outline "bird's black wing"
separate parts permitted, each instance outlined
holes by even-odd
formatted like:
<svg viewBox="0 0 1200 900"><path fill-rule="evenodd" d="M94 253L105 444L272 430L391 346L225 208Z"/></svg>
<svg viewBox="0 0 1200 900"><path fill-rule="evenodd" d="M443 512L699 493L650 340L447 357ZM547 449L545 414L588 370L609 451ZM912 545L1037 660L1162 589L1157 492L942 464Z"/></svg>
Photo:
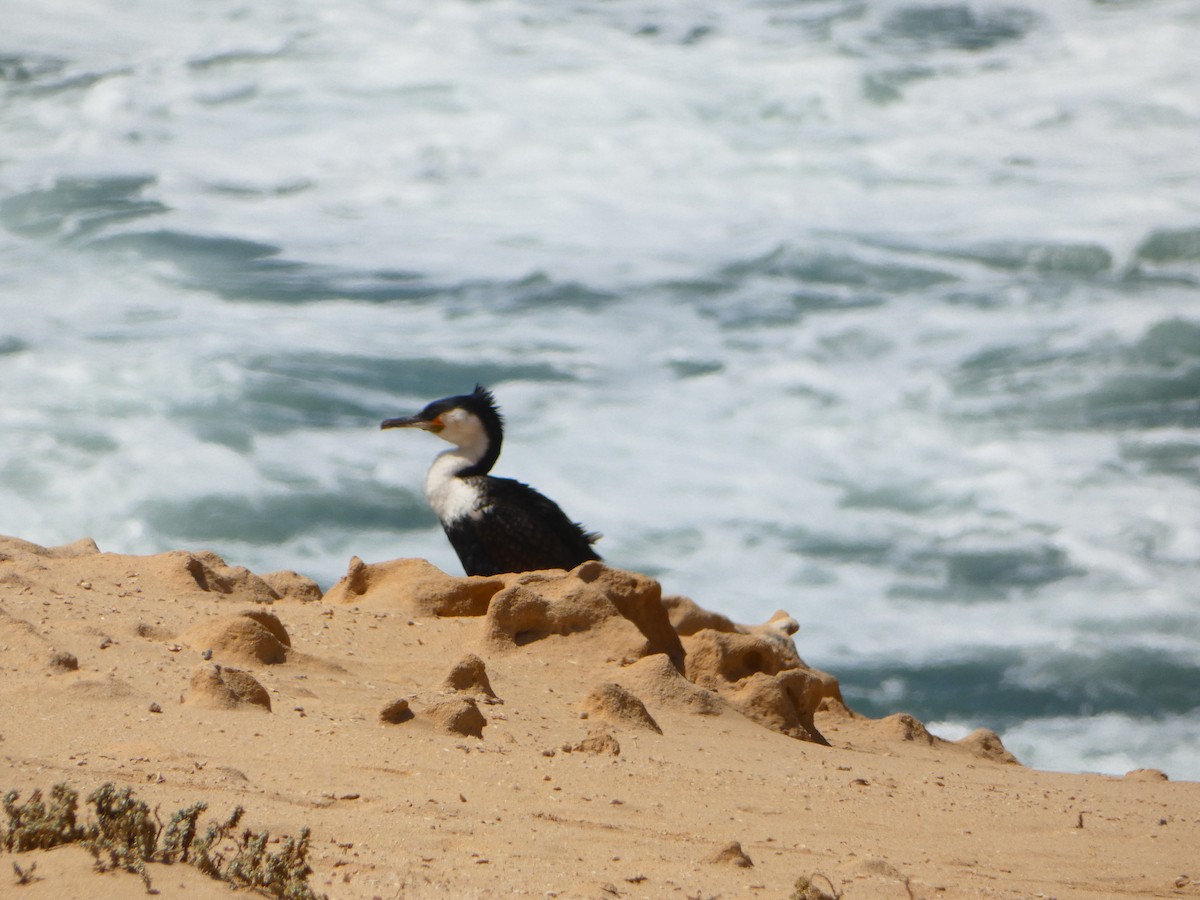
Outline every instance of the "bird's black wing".
<svg viewBox="0 0 1200 900"><path fill-rule="evenodd" d="M591 545L599 536L587 532L577 523L572 521L554 502L529 486L516 480L488 476L481 492L481 501L476 513L460 523L460 527L472 534L449 535L468 574L492 574L554 568L571 569L585 561L600 558Z"/></svg>
<svg viewBox="0 0 1200 900"><path fill-rule="evenodd" d="M498 566L481 540L477 522L469 517L450 522L443 522L443 528L460 561L466 575L492 575L508 571Z"/></svg>

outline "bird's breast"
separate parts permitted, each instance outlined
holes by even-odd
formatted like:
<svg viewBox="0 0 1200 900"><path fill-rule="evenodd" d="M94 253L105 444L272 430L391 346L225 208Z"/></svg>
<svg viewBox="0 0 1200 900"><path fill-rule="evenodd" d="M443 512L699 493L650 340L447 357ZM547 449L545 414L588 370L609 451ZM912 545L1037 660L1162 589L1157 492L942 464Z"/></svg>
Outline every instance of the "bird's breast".
<svg viewBox="0 0 1200 900"><path fill-rule="evenodd" d="M430 470L426 483L426 495L430 505L441 522L457 522L476 514L480 506L480 490L474 479L467 479L437 471L436 466Z"/></svg>

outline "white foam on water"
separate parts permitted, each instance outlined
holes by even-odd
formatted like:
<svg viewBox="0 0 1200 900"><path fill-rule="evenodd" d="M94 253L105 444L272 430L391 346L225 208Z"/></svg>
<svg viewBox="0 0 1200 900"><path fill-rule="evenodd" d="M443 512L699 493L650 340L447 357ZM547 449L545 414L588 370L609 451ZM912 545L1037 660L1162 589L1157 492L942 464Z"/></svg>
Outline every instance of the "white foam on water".
<svg viewBox="0 0 1200 900"><path fill-rule="evenodd" d="M1156 717L1150 720L1114 713L1082 717L1033 718L1001 731L1003 744L1023 765L1043 770L1120 776L1137 769L1152 768L1165 772L1171 780L1195 780L1200 769L1200 754L1197 750L1200 726L1192 716ZM954 741L964 738L978 727L978 723L956 720L928 721L927 728L942 739Z"/></svg>
<svg viewBox="0 0 1200 900"><path fill-rule="evenodd" d="M1150 232L1196 227L1197 10L1182 0L1128 6L1061 0L1039 4L1011 20L1019 34L970 51L948 36L897 34L909 4L693 5L679 10L585 2L403 5L214 2L189 12L137 0L119 4L8 2L0 50L33 75L0 81L0 202L73 179L146 178L128 197L163 205L135 212L112 195L93 208L0 207L0 487L5 495L0 531L48 544L94 535L104 549L150 553L198 540L160 530L213 495L265 503L289 491L310 491L317 526L268 543L234 523L213 549L253 569L299 568L330 584L350 557L426 556L452 572L458 565L435 523L353 527L319 509L367 483L399 503L417 495L435 444L377 431L378 422L434 399L370 374L389 361L410 386L446 377L437 394L469 390L475 368L498 371L510 432L497 473L530 481L604 538L598 549L613 562L655 572L667 588L751 622L784 607L801 621L801 655L823 668L887 661L914 666L1004 649L1154 647L1184 659L1200 650L1191 583L1200 543L1195 479L1131 462L1128 443L1195 445L1194 422L1097 427L1071 422L1152 326L1194 309L1195 278L1140 285L1120 279ZM1122 766L1163 733L1184 748L1186 716L1145 719L1062 719L1010 728L1024 761L1056 767ZM355 301L351 288L394 284L399 271L442 293L384 302ZM574 283L604 296L554 303L514 284L541 274L550 290ZM1031 579L988 589L986 558L1007 554ZM85 251L89 238L171 232L176 245L129 244ZM224 298L285 284L299 293L253 303ZM1200 765L1181 748L1160 767L1195 776ZM1066 246L1082 248L1083 270L1056 262ZM984 25L1012 10L967 5ZM299 302L305 286L336 298ZM1112 760L1086 757L1092 738ZM262 244L201 245L201 237ZM1047 743L1076 748L1048 758Z"/></svg>
<svg viewBox="0 0 1200 900"><path fill-rule="evenodd" d="M1165 716L1149 720L1110 713L1082 718L1032 719L1006 731L1002 736L1005 745L1025 765L1047 770L1122 775L1137 768L1153 768L1162 770L1173 780L1196 780L1200 767L1200 727L1194 716Z"/></svg>

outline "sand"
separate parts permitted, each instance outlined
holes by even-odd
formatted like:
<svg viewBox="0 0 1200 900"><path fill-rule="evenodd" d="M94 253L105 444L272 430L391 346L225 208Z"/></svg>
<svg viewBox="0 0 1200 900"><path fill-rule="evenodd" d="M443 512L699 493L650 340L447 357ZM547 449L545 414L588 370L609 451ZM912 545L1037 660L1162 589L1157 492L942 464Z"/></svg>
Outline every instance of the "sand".
<svg viewBox="0 0 1200 900"><path fill-rule="evenodd" d="M246 825L282 836L312 831L312 888L333 898L464 897L789 897L801 876L848 898L1200 897L1200 786L1146 770L1119 777L1035 771L1017 764L990 731L956 742L941 741L903 711L877 721L853 714L840 700L836 678L803 662L803 630L785 613L750 628L686 598L666 597L651 579L588 562L576 571L457 579L420 560L349 564L347 578L325 594L297 573L252 574L208 553L175 552L143 557L101 552L87 539L56 549L0 538L0 788L28 792L66 781L85 794L105 782L129 786L164 814L203 799L214 819L244 805ZM0 859L0 897L141 897L141 879L125 872L96 873L85 850L66 847ZM160 897L228 897L233 889L188 867L151 865L149 874ZM19 886L9 860L37 868L33 882Z"/></svg>

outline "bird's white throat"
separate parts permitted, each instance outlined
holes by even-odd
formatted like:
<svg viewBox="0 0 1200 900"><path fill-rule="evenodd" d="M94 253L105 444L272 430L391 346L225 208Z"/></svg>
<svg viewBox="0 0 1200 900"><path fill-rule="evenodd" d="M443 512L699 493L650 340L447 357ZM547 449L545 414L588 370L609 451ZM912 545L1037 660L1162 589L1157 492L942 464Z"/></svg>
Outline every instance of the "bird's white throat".
<svg viewBox="0 0 1200 900"><path fill-rule="evenodd" d="M478 489L473 483L457 477L458 473L478 462L479 456L475 456L460 447L439 454L428 471L425 483L425 494L440 522L455 522L476 513L479 505Z"/></svg>

